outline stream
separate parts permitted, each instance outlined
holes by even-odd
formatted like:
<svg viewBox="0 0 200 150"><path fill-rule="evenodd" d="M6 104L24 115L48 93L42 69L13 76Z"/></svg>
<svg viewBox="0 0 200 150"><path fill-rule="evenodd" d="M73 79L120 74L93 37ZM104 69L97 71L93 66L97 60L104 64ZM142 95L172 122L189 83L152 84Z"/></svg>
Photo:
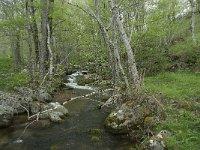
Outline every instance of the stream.
<svg viewBox="0 0 200 150"><path fill-rule="evenodd" d="M112 134L108 132L104 129L104 120L108 114L103 112L98 109L98 101L102 101L102 93L98 93L86 98L79 98L75 100L69 102L64 105L70 112L70 116L66 117L62 123L53 123L41 126L37 126L31 125L27 128L23 135L22 134L26 126L27 126L26 115L16 116L14 121L13 126L0 130L0 150L128 150L134 143L131 142L126 135L121 136ZM97 90L98 89L87 86L79 86L77 83L77 77L81 75L79 72L77 72L67 77L68 83L65 84L72 89L65 89L56 94L53 101L57 101L61 103L65 102L71 98L84 95L89 94Z"/></svg>

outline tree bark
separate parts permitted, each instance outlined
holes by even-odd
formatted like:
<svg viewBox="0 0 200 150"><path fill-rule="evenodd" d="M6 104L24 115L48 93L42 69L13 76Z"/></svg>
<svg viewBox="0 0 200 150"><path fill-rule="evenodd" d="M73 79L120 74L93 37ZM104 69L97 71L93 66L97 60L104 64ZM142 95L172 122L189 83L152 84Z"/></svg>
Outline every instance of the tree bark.
<svg viewBox="0 0 200 150"><path fill-rule="evenodd" d="M189 1L191 5L191 10L192 14L191 25L192 35L192 39L195 40L195 4L194 0L189 0Z"/></svg>
<svg viewBox="0 0 200 150"><path fill-rule="evenodd" d="M119 50L117 43L116 30L115 18L114 20L113 18L112 30L113 28L112 32L113 30L113 40L114 54L116 61L116 66L118 71L118 66L120 70L123 78L124 78L124 81L126 85L128 97L129 96L130 98L131 94L131 90L128 79L123 68L120 57Z"/></svg>
<svg viewBox="0 0 200 150"><path fill-rule="evenodd" d="M51 48L51 36L50 38L51 33L49 32L51 32L49 23L47 26L48 33L48 37L47 44L49 52L49 58L50 56L49 61L50 59L49 64L49 80L52 81L53 77L53 69L54 71L53 62L53 52Z"/></svg>
<svg viewBox="0 0 200 150"><path fill-rule="evenodd" d="M28 45L29 49L29 71L31 75L32 82L34 82L34 61L32 53L32 47L31 32L30 20L29 11L29 3L28 1L30 0L25 0L25 6L26 22L26 29L28 37L27 40Z"/></svg>
<svg viewBox="0 0 200 150"><path fill-rule="evenodd" d="M47 57L47 30L48 14L48 5L47 7L48 3L47 0L41 0L42 4L42 28L41 26L42 32L42 37L41 46L40 57L39 72L39 79L42 80L44 76L45 70L46 70L45 66L47 62L46 63Z"/></svg>
<svg viewBox="0 0 200 150"><path fill-rule="evenodd" d="M34 42L35 53L36 63L37 65L39 62L39 52L40 54L39 44L38 29L36 20L35 11L36 11L34 6L33 4L34 0L30 0L30 4L31 12L30 12L32 20L31 28Z"/></svg>
<svg viewBox="0 0 200 150"><path fill-rule="evenodd" d="M14 34L17 34L12 37L14 38L11 38L11 43L13 43L12 45L13 59L14 65L14 69L15 71L19 71L22 63L22 61L20 47L20 35L19 31L15 31L17 32Z"/></svg>
<svg viewBox="0 0 200 150"><path fill-rule="evenodd" d="M135 58L135 54L134 56L133 50L131 46L127 35L122 21L120 18L120 16L118 8L116 5L116 4L115 0L109 0L109 1L113 15L114 16L116 16L116 18L115 18L120 32L121 34L121 35L124 45L125 46L128 59L128 63L131 74L134 82L133 83L135 87L135 91L136 93L134 94L140 94L141 90L141 85L139 76L137 68Z"/></svg>
<svg viewBox="0 0 200 150"><path fill-rule="evenodd" d="M116 76L115 75L114 71L115 73L114 66L115 68L114 64L114 60L113 56L112 47L110 43L110 38L107 31L105 26L104 25L104 24L101 20L99 16L100 16L99 4L99 0L95 0L96 14L92 14L92 16L96 19L98 23L102 34L104 39L104 41L107 47L109 55L110 61L110 67L112 71L112 77ZM114 78L113 79L114 81Z"/></svg>

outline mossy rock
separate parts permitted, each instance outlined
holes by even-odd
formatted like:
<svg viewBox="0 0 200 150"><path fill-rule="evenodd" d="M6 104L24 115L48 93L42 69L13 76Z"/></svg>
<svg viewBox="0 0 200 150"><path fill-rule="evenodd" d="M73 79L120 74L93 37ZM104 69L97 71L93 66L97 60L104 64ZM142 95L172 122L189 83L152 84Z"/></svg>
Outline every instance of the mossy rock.
<svg viewBox="0 0 200 150"><path fill-rule="evenodd" d="M97 128L93 128L89 130L89 133L92 134L101 134L103 131L103 129Z"/></svg>
<svg viewBox="0 0 200 150"><path fill-rule="evenodd" d="M96 136L91 136L91 141L94 142L98 142L102 139L100 137Z"/></svg>
<svg viewBox="0 0 200 150"><path fill-rule="evenodd" d="M158 117L162 116L162 110L159 105L158 102L153 99L152 99L149 97L142 97L140 100L140 102L138 99L130 101L125 102L122 106L118 108L111 112L107 118L106 117L105 124L106 128L113 133L118 134L126 134L130 132L132 130L137 130L142 127L147 126L152 126L157 117L158 118L161 119Z"/></svg>
<svg viewBox="0 0 200 150"><path fill-rule="evenodd" d="M50 150L58 150L58 146L56 145L52 145L50 148Z"/></svg>

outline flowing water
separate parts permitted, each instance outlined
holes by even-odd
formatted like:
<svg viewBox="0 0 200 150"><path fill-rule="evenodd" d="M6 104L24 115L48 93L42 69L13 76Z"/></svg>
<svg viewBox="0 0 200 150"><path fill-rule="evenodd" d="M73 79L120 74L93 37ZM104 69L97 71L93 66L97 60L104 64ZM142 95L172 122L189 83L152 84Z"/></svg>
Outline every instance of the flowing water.
<svg viewBox="0 0 200 150"><path fill-rule="evenodd" d="M70 102L64 105L70 112L70 116L66 117L64 121L59 124L53 123L41 126L34 126L34 124L29 126L24 133L23 136L21 136L27 124L26 117L25 115L17 116L14 121L14 125L9 128L3 129L0 130L0 150L127 150L131 147L132 143L127 137L126 135L120 136L114 135L108 132L104 128L104 120L108 114L101 112L98 108L99 103L95 101L101 100L102 94L95 94L89 98L80 98ZM97 90L88 86L81 86L77 85L76 79L81 73L76 73L71 75L70 75L68 79L69 83L66 83L66 86L70 86L74 90L64 90L60 92L55 95L54 100L62 103L70 99L70 98L88 94Z"/></svg>

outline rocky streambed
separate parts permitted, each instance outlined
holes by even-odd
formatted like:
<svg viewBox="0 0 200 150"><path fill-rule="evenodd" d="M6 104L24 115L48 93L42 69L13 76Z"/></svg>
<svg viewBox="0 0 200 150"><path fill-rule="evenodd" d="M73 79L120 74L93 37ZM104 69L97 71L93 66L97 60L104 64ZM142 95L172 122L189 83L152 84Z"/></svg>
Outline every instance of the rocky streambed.
<svg viewBox="0 0 200 150"><path fill-rule="evenodd" d="M69 150L73 149L76 150L102 150L127 149L131 148L134 144L126 135L117 136L104 129L104 122L109 113L99 110L99 105L103 97L105 98L105 94L99 93L98 89L87 86L79 86L76 82L76 77L81 74L77 73L68 77L68 82L65 89L59 92L52 98L47 93L41 92L43 94L38 97L27 100L25 95L20 94L20 90L15 99L10 101L15 105L11 107L10 116L7 116L6 123L1 127L10 126L6 128L0 129L0 149L5 150L20 150L24 149L35 150L46 150L53 149ZM24 107L29 108L30 112L29 117L33 116L33 118L29 120L28 119L26 111L21 105L23 104ZM18 103L19 97L24 97L24 103ZM31 95L30 91L25 92L23 88L23 93ZM1 116L5 117L5 114L10 114L6 112ZM3 107L6 111L10 111L4 107ZM54 123L50 123L51 119ZM9 98L5 98L6 101ZM28 104L32 104L29 107ZM19 110L23 110L20 113Z"/></svg>
<svg viewBox="0 0 200 150"><path fill-rule="evenodd" d="M20 150L24 149L37 150L55 150L59 149L64 150L72 149L77 150L123 150L142 149L163 150L165 146L163 141L165 137L169 135L169 131L160 131L157 135L153 135L152 131L152 127L166 117L162 106L159 101L152 97L144 95L138 98L129 99L122 94L114 94L111 88L103 91L86 85L78 85L77 78L84 75L80 72L77 72L67 76L65 87L62 91L57 92L53 97L42 89L34 91L24 88L18 90L18 94L14 94L0 93L1 102L0 105L0 127L9 127L0 130L0 149L11 150ZM145 143L139 144L142 140ZM155 138L150 138L152 136Z"/></svg>

